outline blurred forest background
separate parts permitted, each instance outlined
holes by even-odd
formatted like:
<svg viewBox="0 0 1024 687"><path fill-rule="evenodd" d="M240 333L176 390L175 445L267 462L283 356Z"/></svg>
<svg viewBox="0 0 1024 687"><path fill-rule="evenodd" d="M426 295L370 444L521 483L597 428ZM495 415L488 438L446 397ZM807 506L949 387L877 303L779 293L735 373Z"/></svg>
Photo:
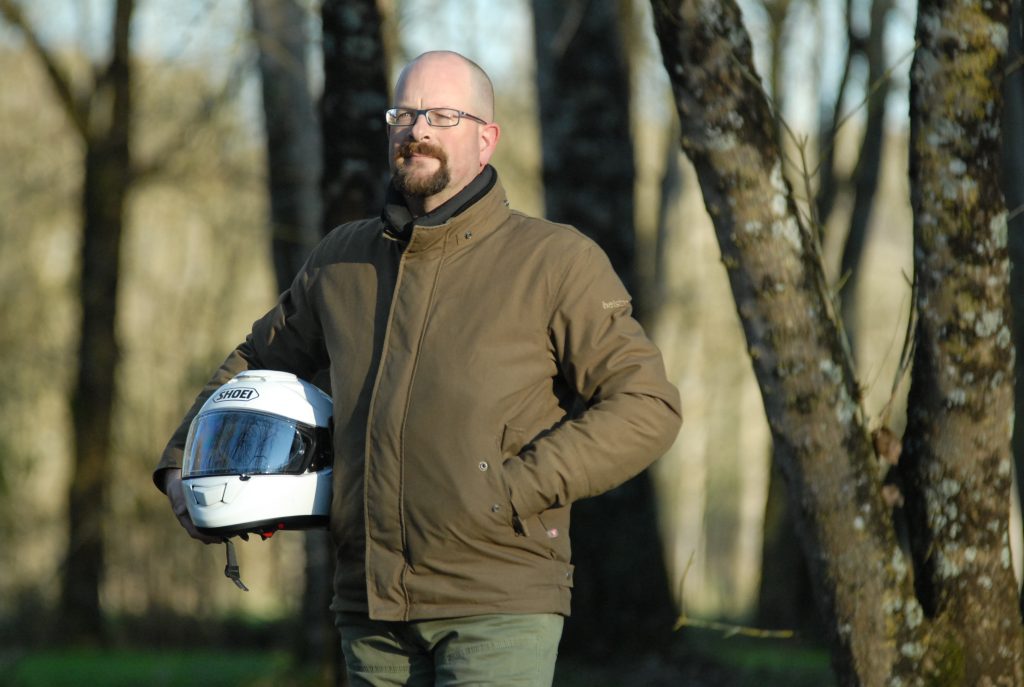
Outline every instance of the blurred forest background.
<svg viewBox="0 0 1024 687"><path fill-rule="evenodd" d="M103 624L91 630L96 645L206 648L232 645L292 652L310 636L293 630L306 615L307 564L318 546L296 532L238 546L247 595L223 578L223 547L204 547L184 535L150 477L164 443L206 378L277 296L283 249L272 218L274 162L268 163L269 98L260 80L275 56L304 84L313 110L303 111L302 98L287 101L316 131L328 53L340 59L322 35L329 5L336 22L368 4L379 10L382 72L389 88L403 63L427 49L455 49L481 64L494 79L502 140L495 161L514 207L532 214L571 216L573 194L596 170L589 164L564 163L561 189L546 169L562 152L601 143L633 163L589 212L629 214L624 249L608 249L637 298L641 321L664 352L670 377L683 393L684 427L672 451L650 470L651 491L611 493L603 505L582 504L578 528L601 511L629 514L637 498L653 509L660 552L639 547L628 522L612 520L580 554L614 559L573 605L594 627L567 634L567 651L588 665L612 661L618 637L636 635L642 645L659 641L624 624L621 607L649 598L664 637L684 637L705 622L796 631L790 646L813 643L821 628L779 481L772 473L772 440L721 256L693 167L680 150L678 119L648 3L635 0L576 2L392 0L364 3L298 2L306 36L300 59L259 24L259 8L293 3L234 0L138 0L125 38L131 65L131 177L118 249L83 268L83 188L91 137L107 126L103 101L115 97L103 68L117 51L113 0L1 0L0 10L0 366L0 609L0 668L53 645L68 610L70 543L83 518L70 502L99 494L102 570L95 583ZM897 374L912 301L912 217L908 176L908 93L917 6L913 0L746 0L740 3L762 84L784 121L779 130L796 196L818 223L827 278L840 296L868 418L901 431L906 387ZM83 279L88 268L117 274L114 359L108 460L90 493L75 490L76 449L91 428L76 425L75 409L105 402L75 395L82 386ZM571 55L573 36L590 30L621 67L567 75L543 61ZM586 83L597 100L575 104L544 95L568 89L559 77ZM641 569L664 562L664 593L642 585ZM595 128L612 111L620 113L621 145ZM572 111L579 130L541 129L562 111ZM89 99L99 115L77 125L68 112ZM362 142L385 164L384 133ZM672 622L684 611L692 626L672 635ZM55 89L54 69L71 89Z"/></svg>

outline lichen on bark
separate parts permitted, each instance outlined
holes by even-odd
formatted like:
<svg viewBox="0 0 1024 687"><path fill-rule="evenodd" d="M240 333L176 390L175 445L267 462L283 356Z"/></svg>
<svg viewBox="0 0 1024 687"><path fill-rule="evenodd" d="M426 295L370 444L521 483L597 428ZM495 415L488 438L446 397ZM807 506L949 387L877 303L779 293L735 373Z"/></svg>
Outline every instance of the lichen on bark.
<svg viewBox="0 0 1024 687"><path fill-rule="evenodd" d="M921 661L922 671L939 685L958 678L957 684L1021 684L1024 651L1014 578L1006 557L1011 480L1009 444L1012 427L1014 353L1009 330L1009 273L1005 207L999 185L999 125L1003 58L1007 43L1008 2L940 2L925 0L919 4L918 47L911 73L911 193L913 205L918 325L905 443L900 469L904 475L918 594L933 627L931 642Z"/></svg>
<svg viewBox="0 0 1024 687"><path fill-rule="evenodd" d="M798 532L811 567L818 602L830 622L835 661L843 684L881 684L903 660L898 646L921 641L923 627L907 569L895 541L889 510L881 500L877 463L866 429L850 356L823 273L817 237L800 220L791 191L782 172L781 153L776 142L774 118L753 66L750 45L735 2L654 2L656 27L682 122L681 145L696 167L706 207L712 218L762 395L779 462L798 513Z"/></svg>

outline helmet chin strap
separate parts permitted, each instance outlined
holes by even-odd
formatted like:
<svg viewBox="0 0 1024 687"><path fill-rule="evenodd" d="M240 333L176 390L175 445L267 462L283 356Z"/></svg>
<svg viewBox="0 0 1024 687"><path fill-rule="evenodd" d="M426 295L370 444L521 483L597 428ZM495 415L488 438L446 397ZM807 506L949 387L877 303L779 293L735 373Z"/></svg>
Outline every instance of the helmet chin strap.
<svg viewBox="0 0 1024 687"><path fill-rule="evenodd" d="M249 590L240 579L240 571L233 543L230 538L226 538L224 542L226 546L226 556L227 562L224 570L225 576L232 580L239 589L248 592Z"/></svg>
<svg viewBox="0 0 1024 687"><path fill-rule="evenodd" d="M238 565L237 558L233 542L231 537L225 537L223 541L226 547L226 563L224 571L225 576L232 580L239 589L248 592L249 588L240 580L240 566ZM262 532L253 532L259 534L262 540L266 540L273 536L275 530L269 530ZM249 532L239 532L235 535L245 541L249 541ZM285 526L279 525L280 529Z"/></svg>

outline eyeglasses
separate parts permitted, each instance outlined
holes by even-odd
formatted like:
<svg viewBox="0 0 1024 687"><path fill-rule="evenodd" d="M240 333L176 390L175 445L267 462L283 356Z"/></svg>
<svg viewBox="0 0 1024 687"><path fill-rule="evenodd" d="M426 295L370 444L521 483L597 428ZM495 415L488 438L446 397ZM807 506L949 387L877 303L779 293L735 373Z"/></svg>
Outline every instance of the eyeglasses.
<svg viewBox="0 0 1024 687"><path fill-rule="evenodd" d="M451 108L437 108L421 109L393 108L386 111L385 118L388 125L395 126L412 126L420 114L424 115L428 125L438 128L453 127L459 124L460 120L464 117L483 124L488 124L485 120L468 113Z"/></svg>

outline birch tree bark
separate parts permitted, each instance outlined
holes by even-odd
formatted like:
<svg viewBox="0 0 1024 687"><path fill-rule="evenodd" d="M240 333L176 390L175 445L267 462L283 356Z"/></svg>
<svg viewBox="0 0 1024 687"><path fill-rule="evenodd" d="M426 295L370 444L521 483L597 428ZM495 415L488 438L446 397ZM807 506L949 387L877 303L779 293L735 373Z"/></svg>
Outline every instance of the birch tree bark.
<svg viewBox="0 0 1024 687"><path fill-rule="evenodd" d="M923 122L916 125L915 146L938 145L941 163L916 148L918 254L929 283L922 286L921 351L914 379L923 410L917 410L911 489L921 488L923 530L938 548L914 570L897 545L891 514L881 498L880 468L863 413L848 347L824 278L816 235L802 223L782 169L771 112L753 67L750 40L732 0L652 0L655 25L682 124L681 146L695 165L707 210L712 218L773 436L774 455L786 479L817 600L825 622L838 681L841 685L1020 684L1024 652L1007 547L1009 406L1012 354L1005 325L1005 213L995 180L982 184L997 166L993 141L998 135L998 64L1006 43L1004 4L960 3L961 15L924 3L920 27L915 99ZM932 591L923 607L915 593L914 577ZM955 282L957 291L943 291L943 281Z"/></svg>

